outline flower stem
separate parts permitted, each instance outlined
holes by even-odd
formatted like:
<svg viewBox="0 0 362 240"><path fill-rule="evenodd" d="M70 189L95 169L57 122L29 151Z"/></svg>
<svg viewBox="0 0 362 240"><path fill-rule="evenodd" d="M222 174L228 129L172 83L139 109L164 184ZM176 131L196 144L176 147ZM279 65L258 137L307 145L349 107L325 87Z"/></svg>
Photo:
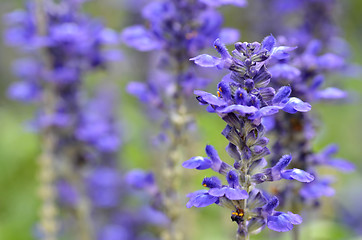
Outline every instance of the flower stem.
<svg viewBox="0 0 362 240"><path fill-rule="evenodd" d="M164 190L164 198L165 210L170 220L170 224L167 230L161 236L163 240L178 240L183 239L183 235L178 228L177 224L179 220L181 206L179 194L180 184L182 173L181 163L184 159L184 149L187 144L186 133L186 126L188 119L187 108L184 102L184 98L180 78L183 70L182 57L177 55L176 59L179 60L176 67L176 74L177 78L175 82L175 92L170 101L170 108L168 114L171 125L171 131L170 136L171 140L171 144L168 150L166 165L163 175L165 187Z"/></svg>
<svg viewBox="0 0 362 240"><path fill-rule="evenodd" d="M57 213L58 213L56 202L56 191L54 183L56 177L55 170L55 162L57 161L56 150L56 134L53 128L48 127L42 130L42 152L39 158L39 188L38 193L42 203L40 214L40 223L43 235L44 235L44 240L56 240L58 231ZM37 25L37 31L38 35L43 36L46 34L46 17L44 11L44 4L43 0L37 0L35 6L35 14ZM55 102L55 98L51 91L45 91L41 104L41 106L46 114L51 114L54 110Z"/></svg>
<svg viewBox="0 0 362 240"><path fill-rule="evenodd" d="M292 239L295 240L299 240L300 238L300 233L299 228L298 226L294 226L293 230L292 231Z"/></svg>
<svg viewBox="0 0 362 240"><path fill-rule="evenodd" d="M78 204L76 206L77 231L80 240L90 240L94 239L91 222L91 214L90 205L86 196L84 182L79 170L75 167L78 154L73 144L68 144L64 145L60 144L62 138L70 139L69 133L64 133L55 126L50 125L42 129L42 153L39 160L39 165L40 184L39 191L42 202L40 220L44 236L44 240L56 240L58 231L57 211L55 182L59 176L58 173L67 179L70 183L76 187L79 194ZM57 87L47 82L44 85L44 93L39 107L43 110L45 115L53 117L56 110L56 105L60 98ZM36 0L35 10L37 25L37 32L39 36L46 36L48 31L47 17L45 10L46 5L44 0ZM44 49L39 54L43 61L44 67L51 70L53 61L52 56ZM76 118L77 111L76 108L73 112Z"/></svg>

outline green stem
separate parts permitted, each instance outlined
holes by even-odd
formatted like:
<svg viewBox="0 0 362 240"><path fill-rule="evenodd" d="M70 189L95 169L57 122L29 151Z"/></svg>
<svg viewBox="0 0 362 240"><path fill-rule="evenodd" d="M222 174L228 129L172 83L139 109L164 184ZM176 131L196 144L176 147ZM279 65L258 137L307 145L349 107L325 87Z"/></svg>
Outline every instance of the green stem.
<svg viewBox="0 0 362 240"><path fill-rule="evenodd" d="M69 145L62 148L64 149L59 149L59 140L63 137L69 137L62 135L61 131L52 126L43 129L42 135L42 153L39 162L40 185L39 190L42 203L40 218L41 223L44 233L44 240L57 240L58 226L57 216L58 211L56 201L56 190L54 186L56 179L62 174L70 183L76 187L79 193L79 199L75 210L77 222L77 232L80 240L90 240L94 239L93 229L91 222L90 205L85 192L84 182L78 169L76 169L74 163L77 155L74 150L74 145ZM44 114L51 116L54 114L59 97L56 87L50 83L44 83L44 89L43 98L40 104L40 108L44 110ZM46 36L48 33L47 16L45 10L45 0L36 0L36 8L37 34L40 36ZM45 48L39 55L43 60L45 68L52 69L52 64L53 60ZM67 151L72 153L66 155Z"/></svg>
<svg viewBox="0 0 362 240"><path fill-rule="evenodd" d="M170 109L168 113L171 125L171 144L167 155L168 161L167 159L165 169L163 172L163 178L165 186L164 191L165 210L171 221L170 226L161 234L162 240L178 240L183 239L183 235L177 226L180 216L181 205L178 193L180 192L180 182L182 174L181 162L185 159L183 154L187 141L185 132L186 130L186 126L189 117L187 112L187 108L184 102L184 97L180 80L181 79L176 79L175 83L176 87L176 91L174 95L170 100ZM176 76L180 78L183 71L183 66L181 61L178 61L176 72ZM176 59L184 59L177 55Z"/></svg>
<svg viewBox="0 0 362 240"><path fill-rule="evenodd" d="M295 240L299 240L300 238L300 231L299 226L294 226L293 230L292 231L292 239Z"/></svg>

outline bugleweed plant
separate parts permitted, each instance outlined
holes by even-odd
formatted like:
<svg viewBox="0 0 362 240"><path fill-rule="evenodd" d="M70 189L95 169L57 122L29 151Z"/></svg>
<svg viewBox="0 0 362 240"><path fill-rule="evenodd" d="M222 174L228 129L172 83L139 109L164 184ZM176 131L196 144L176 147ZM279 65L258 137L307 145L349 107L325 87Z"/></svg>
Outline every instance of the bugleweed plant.
<svg viewBox="0 0 362 240"><path fill-rule="evenodd" d="M164 210L170 218L171 224L168 230L163 233L163 239L182 239L181 231L175 226L180 214L180 201L179 192L182 173L181 162L184 158L184 154L189 140L188 136L190 127L193 123L186 101L193 89L205 87L209 81L195 75L195 66L190 63L189 59L211 44L215 38L220 37L227 42L234 42L238 37L238 31L228 28L222 29L223 16L216 10L217 7L229 4L241 7L246 5L245 0L167 0L151 2L142 9L142 15L148 26L139 25L128 27L122 32L122 39L127 45L140 51L153 51L150 65L155 67L150 71L148 82L131 82L127 88L128 92L138 97L140 101L147 105L147 109L157 116L156 119L161 119L164 131L161 136L165 139L162 143L166 157L162 164L161 177L164 206Z"/></svg>
<svg viewBox="0 0 362 240"><path fill-rule="evenodd" d="M281 87L276 93L273 87L268 87L271 77L267 69L267 63L271 58L284 59L293 48L281 46L277 47L273 35L265 38L261 44L257 42L251 43L236 42L231 56L225 46L217 39L214 43L215 48L221 56L220 58L204 54L191 59L198 65L205 67L227 68L230 72L218 84L217 96L210 93L198 90L194 91L200 104L207 105L208 112L217 113L227 124L222 134L229 142L226 151L234 161L233 166L220 159L216 150L211 146L206 146L206 152L209 158L197 156L183 163L184 168L203 170L210 168L226 178L227 184L223 184L218 177L205 177L202 184L206 189L188 194L189 200L186 207L205 207L212 204L216 204L227 208L231 213L231 220L237 224L237 239L249 239L251 234L259 233L266 226L275 231L282 232L291 230L295 224L299 224L303 221L300 216L291 212L281 212L277 210L279 202L277 197L271 195L258 186L264 182L277 181L283 179L304 182L311 182L314 178L311 174L299 169L286 169L293 157L289 155L281 156L280 160L272 166L266 168L268 161L264 158L271 153L267 146L269 140L264 136L265 130L262 120L264 117L277 114L280 109L290 114L310 111L311 105L295 97L289 98L292 90L287 86Z"/></svg>
<svg viewBox="0 0 362 240"><path fill-rule="evenodd" d="M100 21L84 14L82 10L82 1L65 0L56 3L52 1L28 1L25 10L18 10L6 15L4 20L10 25L5 34L5 41L22 52L27 57L17 61L14 66L15 73L21 80L9 86L8 97L27 103L34 103L37 107L35 117L28 125L40 135L42 152L39 158L39 194L41 199L40 222L35 232L36 237L43 240L68 239L90 240L95 239L105 240L116 239L132 240L137 239L154 239L154 231L147 227L168 224L168 218L157 210L157 204L149 205L159 194L152 173L138 172L136 184L132 179L134 172L122 175L117 162L117 153L120 149L121 143L119 123L115 114L116 93L105 88L107 84L98 85L92 95L86 90L84 81L87 74L105 69L110 61L117 60L119 55L118 51L111 48L105 49L105 45L117 45L118 37L115 31L104 27ZM129 198L138 202L138 210L125 205ZM141 200L133 188L143 190ZM145 218L150 214L154 218Z"/></svg>
<svg viewBox="0 0 362 240"><path fill-rule="evenodd" d="M285 37L280 37L284 44L295 45L299 47L286 59L275 61L270 68L273 86L288 84L294 89L292 95L310 103L322 102L332 104L347 98L346 92L328 84L328 78L334 75L342 77L349 73L351 65L347 63L346 54L347 47L344 41L338 34L339 30L333 21L332 13L336 10L336 2L328 0L289 1L288 13L297 11L302 12L298 27L284 29ZM278 195L283 208L291 208L298 213L304 211L313 210L321 205L321 198L325 196L329 197L334 195L335 191L331 185L335 180L333 176L319 174L319 167L331 167L344 172L350 172L354 170L354 165L346 160L334 157L339 147L333 143L317 153L313 148L313 141L318 133L317 117L311 113L290 115L282 113L265 121L271 133L276 135L273 145L273 154L272 161L277 162L279 154L286 150L292 154L295 160L291 166L299 168L309 172L314 176L315 180L311 183L298 184L292 182L273 187L274 194ZM274 2L282 5L288 1L281 0ZM294 232L294 238L299 239L298 232ZM330 85L326 88L322 85Z"/></svg>

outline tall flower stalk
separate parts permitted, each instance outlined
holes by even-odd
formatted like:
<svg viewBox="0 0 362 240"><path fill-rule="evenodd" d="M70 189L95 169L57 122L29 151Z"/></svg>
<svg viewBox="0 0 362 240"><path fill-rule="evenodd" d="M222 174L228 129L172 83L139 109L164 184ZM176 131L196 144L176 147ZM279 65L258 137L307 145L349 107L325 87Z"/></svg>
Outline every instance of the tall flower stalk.
<svg viewBox="0 0 362 240"><path fill-rule="evenodd" d="M282 14L277 17L285 20L297 11L301 13L297 19L297 26L279 26L279 33L284 34L280 39L283 44L299 46L287 59L279 59L271 63L270 71L272 75L272 82L275 87L288 84L293 88L292 96L311 103L320 101L333 103L347 98L347 93L335 87L324 87L329 77L335 74L342 75L348 71L349 66L346 61L346 54L347 50L346 43L338 36L339 28L334 24L332 15L336 10L336 0L318 0L296 1L274 0L273 4ZM283 209L291 209L299 214L303 211L314 209L321 205L321 197L334 195L335 191L331 186L334 181L333 176L321 176L317 167L324 166L331 167L344 172L352 172L355 166L347 161L334 156L338 150L337 145L331 144L318 153L312 148L317 129L316 116L310 113L290 115L283 113L269 118L264 121L269 131L275 134L275 142L273 142L273 151L272 162L276 163L281 153L285 151L292 153L295 160L291 166L299 168L312 173L315 179L312 183L298 183L292 182L272 187L272 191L278 196ZM296 229L293 234L293 239L299 239L299 233Z"/></svg>
<svg viewBox="0 0 362 240"><path fill-rule="evenodd" d="M290 87L285 86L280 88L276 93L273 87L268 87L271 77L266 66L268 61L273 58L281 59L287 57L289 51L294 49L282 46L277 47L274 37L270 36L265 38L261 44L257 42L251 43L245 43L237 42L231 55L219 39L214 42L214 46L221 56L220 58L204 54L191 59L199 66L225 68L231 71L218 85L217 97L210 93L198 90L194 91L200 104L207 105L208 112L217 113L227 124L222 134L229 142L226 151L234 160L234 164L230 165L220 159L216 150L210 145L206 146L206 152L209 158L199 157L194 157L182 164L186 168L194 168L199 170L210 169L223 175L227 181L227 185L223 185L221 180L216 177L205 177L202 184L206 189L188 194L189 200L186 207L204 207L212 204L216 204L231 209L231 220L237 223L238 229L235 239L244 240L249 239L251 234L259 233L266 226L273 230L281 232L292 230L294 224L301 224L302 218L298 215L290 212L284 213L275 210L279 203L278 198L258 188L258 184L269 181L277 181L282 179L295 180L302 182L311 182L315 178L310 174L297 168L286 170L292 159L290 155L283 155L278 162L269 168L265 168L268 163L264 157L271 153L267 146L269 140L264 136L265 130L262 120L264 117L274 115L280 110L293 114L299 112L306 112L310 110L311 106L297 98L289 98L291 91Z"/></svg>
<svg viewBox="0 0 362 240"><path fill-rule="evenodd" d="M237 31L233 29L221 29L222 17L214 8L227 4L232 4L243 7L247 2L240 1L171 0L170 1L156 1L149 4L142 10L142 15L148 23L149 28L139 25L126 28L121 35L127 45L141 51L154 51L160 61L156 63L156 70L147 83L133 82L128 85L128 91L139 98L143 102L153 111L157 111L165 117L163 125L166 129L166 136L168 140L163 143L167 145L166 156L162 169L162 176L164 209L171 221L168 231L163 233L163 239L183 239L182 235L176 224L180 215L180 200L179 193L182 170L180 166L188 141L187 134L190 125L193 121L185 101L188 97L192 89L205 86L209 81L198 77L194 73L194 67L190 64L189 59L212 42L216 37L221 36L228 42L234 41L238 35Z"/></svg>
<svg viewBox="0 0 362 240"><path fill-rule="evenodd" d="M80 122L83 77L87 73L105 66L106 62L114 59L116 52L102 50L102 46L106 44L113 44L117 42L117 36L112 30L104 28L100 22L81 13L81 1L63 1L59 3L38 0L40 1L28 1L25 11L19 10L9 14L5 17L10 26L5 35L5 39L8 44L17 47L28 57L15 63L15 72L21 80L10 87L8 93L11 98L25 102L34 102L38 104L37 113L34 120L30 123L32 128L38 131L43 143L40 161L40 196L42 200L40 219L40 236L47 240L57 239L65 222L57 215L60 198L56 183L61 180L66 180L75 190L77 197L69 212L74 215L77 230L73 232L78 234L77 238L86 240L95 239L96 233L94 232L91 213L91 206L84 181L88 161L85 147L76 135Z"/></svg>

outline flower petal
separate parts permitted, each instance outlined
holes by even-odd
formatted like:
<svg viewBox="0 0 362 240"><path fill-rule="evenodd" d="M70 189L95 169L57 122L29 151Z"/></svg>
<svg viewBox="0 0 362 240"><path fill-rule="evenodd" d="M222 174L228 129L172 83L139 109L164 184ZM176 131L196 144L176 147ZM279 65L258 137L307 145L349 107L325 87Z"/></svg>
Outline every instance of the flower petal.
<svg viewBox="0 0 362 240"><path fill-rule="evenodd" d="M222 106L226 105L226 102L223 100L210 93L204 91L198 90L196 90L195 89L194 94L197 95L202 99L198 100L201 101L201 100L205 103L217 106Z"/></svg>
<svg viewBox="0 0 362 240"><path fill-rule="evenodd" d="M237 42L240 37L240 35L239 30L232 28L223 28L220 33L219 35L220 41L226 44L230 44L236 42Z"/></svg>
<svg viewBox="0 0 362 240"><path fill-rule="evenodd" d="M216 197L220 197L224 196L226 191L226 187L221 187L223 188L212 188L207 192L211 195Z"/></svg>
<svg viewBox="0 0 362 240"><path fill-rule="evenodd" d="M274 35L270 35L270 36L265 37L263 41L262 42L262 47L270 52L271 52L271 51L276 43L276 39L272 36Z"/></svg>
<svg viewBox="0 0 362 240"><path fill-rule="evenodd" d="M190 60L196 62L194 63L202 67L215 67L219 65L222 61L221 59L207 54L203 54L201 55L200 55L190 59Z"/></svg>
<svg viewBox="0 0 362 240"><path fill-rule="evenodd" d="M293 223L297 224L301 223L302 220L300 216L296 214L288 213L277 212L277 213L273 215L268 217L268 221L267 225L269 229L279 232L284 232L289 231L293 229Z"/></svg>
<svg viewBox="0 0 362 240"><path fill-rule="evenodd" d="M294 168L294 169L282 171L281 175L282 177L283 178L289 180L296 180L300 182L304 182L308 183L313 181L314 180L314 176L307 172L300 169L298 169Z"/></svg>
<svg viewBox="0 0 362 240"><path fill-rule="evenodd" d="M188 195L190 198L189 202L186 204L187 208L191 208L193 206L200 208L198 207L205 207L214 203L218 200L218 197L216 197L212 196L204 191L197 191Z"/></svg>
<svg viewBox="0 0 362 240"><path fill-rule="evenodd" d="M157 49L159 49L161 46L160 42L155 39L152 35L147 29L140 25L135 25L137 26L133 26L125 28L122 33L121 36L122 41L127 45L140 51L151 51Z"/></svg>
<svg viewBox="0 0 362 240"><path fill-rule="evenodd" d="M280 88L275 95L272 102L274 103L272 104L278 104L284 100L285 99L289 97L291 93L291 88L288 86L284 86Z"/></svg>
<svg viewBox="0 0 362 240"><path fill-rule="evenodd" d="M318 99L327 100L343 99L347 97L347 92L344 91L334 87L330 87L316 92L316 95Z"/></svg>
<svg viewBox="0 0 362 240"><path fill-rule="evenodd" d="M182 165L184 168L193 169L202 170L207 169L211 167L212 163L210 159L204 158L200 156L195 156L197 157L192 157L192 158L182 163Z"/></svg>
<svg viewBox="0 0 362 240"><path fill-rule="evenodd" d="M223 113L237 112L242 115L254 113L258 111L258 109L253 106L235 105L231 105L219 110L218 111L218 112Z"/></svg>
<svg viewBox="0 0 362 240"><path fill-rule="evenodd" d="M328 165L329 165L341 171L346 172L351 172L355 170L355 165L352 163L346 160L342 159L334 159L330 161L329 160Z"/></svg>
<svg viewBox="0 0 362 240"><path fill-rule="evenodd" d="M283 111L293 114L297 112L307 112L311 110L311 106L309 103L305 102L304 102L298 98L294 97L293 97L289 99L289 100L283 108Z"/></svg>
<svg viewBox="0 0 362 240"><path fill-rule="evenodd" d="M248 193L244 190L236 188L233 188L227 187L225 191L225 195L228 199L232 200L236 200L247 199L248 197Z"/></svg>
<svg viewBox="0 0 362 240"><path fill-rule="evenodd" d="M298 47L290 47L284 46L280 46L278 47L274 47L271 52L271 56L279 60L285 59L285 58L289 57L289 53L287 53L294 50Z"/></svg>

